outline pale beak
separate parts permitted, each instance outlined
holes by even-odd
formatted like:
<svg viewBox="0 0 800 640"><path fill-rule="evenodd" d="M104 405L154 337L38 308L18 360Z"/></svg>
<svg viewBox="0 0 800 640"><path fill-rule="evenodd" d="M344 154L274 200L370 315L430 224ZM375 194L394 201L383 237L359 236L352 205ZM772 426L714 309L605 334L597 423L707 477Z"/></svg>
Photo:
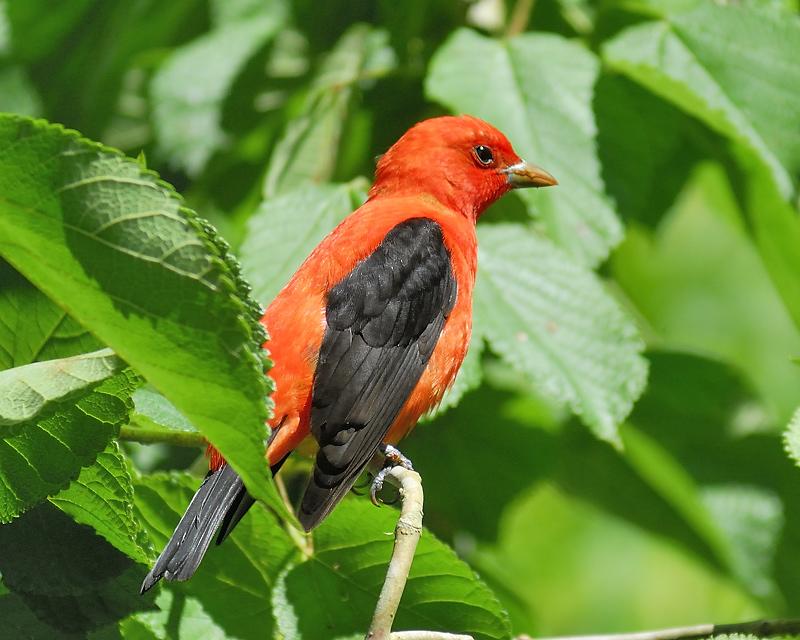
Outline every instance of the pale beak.
<svg viewBox="0 0 800 640"><path fill-rule="evenodd" d="M518 163L499 171L507 175L507 182L513 188L543 187L559 185L557 180L547 172L537 166L523 160Z"/></svg>

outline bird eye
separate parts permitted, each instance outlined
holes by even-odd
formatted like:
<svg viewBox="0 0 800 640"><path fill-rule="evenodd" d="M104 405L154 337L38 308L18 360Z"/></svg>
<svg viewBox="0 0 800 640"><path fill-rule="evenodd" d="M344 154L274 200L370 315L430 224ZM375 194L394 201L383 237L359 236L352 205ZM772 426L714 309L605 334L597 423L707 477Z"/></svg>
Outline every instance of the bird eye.
<svg viewBox="0 0 800 640"><path fill-rule="evenodd" d="M490 165L494 160L493 151L488 147L484 145L478 145L473 148L474 154L480 163L484 165Z"/></svg>

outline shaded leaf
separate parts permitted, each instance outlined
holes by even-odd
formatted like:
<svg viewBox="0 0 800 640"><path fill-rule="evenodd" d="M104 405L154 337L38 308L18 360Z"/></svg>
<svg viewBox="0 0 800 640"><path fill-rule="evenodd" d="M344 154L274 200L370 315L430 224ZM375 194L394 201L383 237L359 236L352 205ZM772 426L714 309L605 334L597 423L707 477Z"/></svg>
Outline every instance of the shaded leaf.
<svg viewBox="0 0 800 640"><path fill-rule="evenodd" d="M344 636L366 632L385 576L393 544L391 534L397 522L398 512L387 509L377 510L365 500L345 500L314 532L314 556L290 569L283 577L274 598L280 632L287 637L309 640ZM471 634L476 638L507 638L511 635L508 620L494 596L469 567L457 559L453 551L424 531L416 552L405 591L392 630L425 629Z"/></svg>
<svg viewBox="0 0 800 640"><path fill-rule="evenodd" d="M125 617L131 612L152 608L152 597L139 597L137 589L146 572L145 565L136 563L109 544L89 527L77 524L53 505L45 502L8 525L0 526L0 544L5 552L0 557L0 567L5 585L43 622L69 634L86 634Z"/></svg>
<svg viewBox="0 0 800 640"><path fill-rule="evenodd" d="M39 360L53 360L90 352L102 348L102 344L52 301L34 287L4 261L0 260L0 280L3 284L0 290L0 370L21 366Z"/></svg>
<svg viewBox="0 0 800 640"><path fill-rule="evenodd" d="M630 27L605 44L603 51L607 63L706 123L709 127L755 150L767 164L783 196L787 197L794 192L792 177L800 166L800 21L748 6L731 5L723 7L704 1L693 10L671 16L670 22L652 22Z"/></svg>
<svg viewBox="0 0 800 640"><path fill-rule="evenodd" d="M146 564L153 559L152 546L146 538L139 524L133 517L133 488L129 471L116 442L111 442L104 452L99 453L95 463L83 469L77 479L72 482L68 488L51 497L50 502L69 515L76 523L88 525L117 549L138 563Z"/></svg>
<svg viewBox="0 0 800 640"><path fill-rule="evenodd" d="M646 361L639 355L643 347L635 326L592 273L572 263L567 255L547 241L517 225L479 225L479 268L474 299L475 335L485 337L493 350L536 383L537 389L547 397L566 403L598 436L611 442L618 442L617 425L628 413L644 387L647 370Z"/></svg>
<svg viewBox="0 0 800 640"><path fill-rule="evenodd" d="M550 34L526 34L506 41L494 40L462 28L455 32L437 52L432 60L425 87L427 95L457 113L464 112L484 119L503 131L521 156L550 172L559 182L557 189L529 190L518 194L542 221L550 238L578 262L596 265L622 237L622 228L604 192L595 145L596 128L591 107L593 90L600 64L590 51L561 37Z"/></svg>
<svg viewBox="0 0 800 640"><path fill-rule="evenodd" d="M203 620L233 637L271 636L273 622L270 594L280 572L297 553L297 549L274 515L259 505L254 505L228 538L220 547L212 546L192 579L185 583L162 583L162 590L173 592L173 596L160 596L156 603L170 615L154 614L145 616L149 627L156 628L175 623L170 619L174 615L188 629ZM201 480L177 473L134 477L135 513L157 547L161 550L173 531ZM169 609L185 598L186 608Z"/></svg>

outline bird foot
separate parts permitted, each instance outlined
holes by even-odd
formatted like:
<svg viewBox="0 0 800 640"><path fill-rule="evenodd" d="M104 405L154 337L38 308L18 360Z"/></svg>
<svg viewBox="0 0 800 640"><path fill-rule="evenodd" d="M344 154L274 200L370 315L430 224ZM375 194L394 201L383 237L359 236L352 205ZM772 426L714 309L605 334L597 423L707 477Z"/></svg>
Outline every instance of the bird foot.
<svg viewBox="0 0 800 640"><path fill-rule="evenodd" d="M413 466L410 460L405 456L396 448L391 445L383 444L379 445L379 452L383 454L385 458L382 469L378 472L373 481L370 490L370 497L374 505L379 506L376 494L382 489L386 477L392 469L397 466L401 466L409 470L413 471ZM392 503L398 501L394 500Z"/></svg>

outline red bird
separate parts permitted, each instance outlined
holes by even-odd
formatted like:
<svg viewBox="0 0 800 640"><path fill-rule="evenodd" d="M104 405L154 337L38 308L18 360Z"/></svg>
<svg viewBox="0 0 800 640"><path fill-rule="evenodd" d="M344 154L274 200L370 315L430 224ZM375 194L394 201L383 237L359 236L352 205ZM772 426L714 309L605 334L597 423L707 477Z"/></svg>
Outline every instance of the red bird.
<svg viewBox="0 0 800 640"><path fill-rule="evenodd" d="M411 128L380 159L368 199L319 244L267 309L262 320L271 338L267 346L276 365L269 371L276 384L268 454L273 475L299 443L312 434L319 446L313 471L299 509L299 520L308 532L318 525L345 495L383 444L395 444L412 429L420 417L438 404L454 380L468 349L472 322L472 295L478 263L475 225L482 212L510 189L557 185L554 177L519 158L504 135L492 126L471 116L432 118ZM142 586L142 594L160 579L186 580L195 572L220 524L219 544L254 502L236 472L212 449L210 471Z"/></svg>

